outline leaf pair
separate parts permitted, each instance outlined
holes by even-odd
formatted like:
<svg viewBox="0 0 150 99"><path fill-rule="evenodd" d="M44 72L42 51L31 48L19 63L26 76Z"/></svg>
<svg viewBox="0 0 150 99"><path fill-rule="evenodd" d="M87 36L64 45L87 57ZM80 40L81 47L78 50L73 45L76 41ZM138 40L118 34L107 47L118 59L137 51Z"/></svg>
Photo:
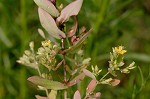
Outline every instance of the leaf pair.
<svg viewBox="0 0 150 99"><path fill-rule="evenodd" d="M67 21L67 19L68 21L71 16L76 16L79 12L81 8L83 1L84 0L77 0L71 3L62 10L60 15L57 19L57 22L61 23L61 24Z"/></svg>
<svg viewBox="0 0 150 99"><path fill-rule="evenodd" d="M66 85L63 84L57 81L53 81L37 76L33 76L28 78L29 81L37 85L47 88L47 89L60 90L68 88L68 86L72 86L76 84L82 80L84 79L85 75L89 76L90 77L95 80L96 80L95 76L89 71L85 69L83 71L83 73L82 73L77 76Z"/></svg>
<svg viewBox="0 0 150 99"><path fill-rule="evenodd" d="M54 21L53 17L58 17L57 20L57 22L62 24L63 23L67 21L71 16L76 15L78 14L82 5L83 1L84 0L77 0L71 3L67 6L61 11L61 14L59 12L51 1L47 0L34 0L34 1L39 7L39 13L40 21L43 27L49 34L55 38L59 39L64 38L66 37L65 33L60 30L57 26L55 20ZM60 16L58 15L60 14Z"/></svg>

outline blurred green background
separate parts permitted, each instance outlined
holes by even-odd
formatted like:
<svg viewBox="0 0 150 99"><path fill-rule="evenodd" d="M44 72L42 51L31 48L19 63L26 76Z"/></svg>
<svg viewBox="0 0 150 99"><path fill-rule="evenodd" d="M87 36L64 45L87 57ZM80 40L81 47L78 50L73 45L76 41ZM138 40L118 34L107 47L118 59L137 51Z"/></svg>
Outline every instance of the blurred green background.
<svg viewBox="0 0 150 99"><path fill-rule="evenodd" d="M96 64L105 71L108 65L109 53L114 46L122 45L125 46L128 51L125 58L125 62L128 64L134 60L139 67L135 69L128 75L122 75L118 77L121 81L120 85L116 87L105 85L97 86L96 90L102 93L101 99L150 99L150 78L149 80L150 72L150 34L150 0L84 0L82 8L78 17L80 27L83 25L88 27L92 27L93 31L89 37L87 41L87 45L85 47L85 55L92 58L92 64ZM0 99L35 99L34 96L36 94L44 94L44 92L36 91L36 87L33 86L26 80L29 76L38 74L37 72L29 68L27 68L15 62L22 54L25 49L28 49L28 44L32 39L36 44L40 44L41 38L37 31L37 27L41 27L39 20L37 11L37 7L33 0L0 0ZM57 4L58 6L61 2L65 5L74 0L57 0ZM83 86L87 86L86 81Z"/></svg>

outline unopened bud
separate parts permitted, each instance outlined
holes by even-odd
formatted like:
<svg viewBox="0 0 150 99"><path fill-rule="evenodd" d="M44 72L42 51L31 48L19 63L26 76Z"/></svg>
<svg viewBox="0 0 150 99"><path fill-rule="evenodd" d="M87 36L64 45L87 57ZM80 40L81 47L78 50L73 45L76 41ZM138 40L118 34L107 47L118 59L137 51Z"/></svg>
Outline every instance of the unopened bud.
<svg viewBox="0 0 150 99"><path fill-rule="evenodd" d="M51 1L56 7L56 0L48 0Z"/></svg>
<svg viewBox="0 0 150 99"><path fill-rule="evenodd" d="M34 48L34 42L32 40L29 44L31 50L35 49Z"/></svg>

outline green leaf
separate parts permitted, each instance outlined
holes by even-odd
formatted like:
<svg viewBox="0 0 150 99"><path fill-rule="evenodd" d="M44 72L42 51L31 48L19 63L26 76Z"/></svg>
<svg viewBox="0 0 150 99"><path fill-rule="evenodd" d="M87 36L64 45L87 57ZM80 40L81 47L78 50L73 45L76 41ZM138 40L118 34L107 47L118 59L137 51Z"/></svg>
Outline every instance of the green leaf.
<svg viewBox="0 0 150 99"><path fill-rule="evenodd" d="M55 17L58 17L59 16L59 12L53 4L48 0L34 0L34 1L39 7L43 9L51 15Z"/></svg>
<svg viewBox="0 0 150 99"><path fill-rule="evenodd" d="M50 16L52 15L50 15L45 11L43 9L39 8L38 10L39 14L39 16L41 24L46 31L52 36L58 39L65 38L66 37L65 33L62 32L57 26L54 19Z"/></svg>
<svg viewBox="0 0 150 99"><path fill-rule="evenodd" d="M60 16L57 18L57 22L61 23L61 24L67 21L70 17L78 14L81 8L83 1L84 0L77 0L71 3L62 10Z"/></svg>
<svg viewBox="0 0 150 99"><path fill-rule="evenodd" d="M53 81L37 76L31 76L33 77L29 77L28 80L29 81L37 85L39 85L48 89L59 90L65 89L68 87L63 84L57 81Z"/></svg>
<svg viewBox="0 0 150 99"><path fill-rule="evenodd" d="M10 40L6 35L6 32L5 34L1 27L0 26L0 41L1 41L9 48L13 46L12 42Z"/></svg>
<svg viewBox="0 0 150 99"><path fill-rule="evenodd" d="M137 60L138 61L150 63L150 55L142 53L130 53L126 55L126 58L131 59Z"/></svg>
<svg viewBox="0 0 150 99"><path fill-rule="evenodd" d="M84 44L83 43L89 35L92 30L91 28L90 30L81 37L75 44L76 45L74 45L68 49L65 50L61 52L62 54L64 53L73 52L71 51L75 50L80 47L80 45Z"/></svg>

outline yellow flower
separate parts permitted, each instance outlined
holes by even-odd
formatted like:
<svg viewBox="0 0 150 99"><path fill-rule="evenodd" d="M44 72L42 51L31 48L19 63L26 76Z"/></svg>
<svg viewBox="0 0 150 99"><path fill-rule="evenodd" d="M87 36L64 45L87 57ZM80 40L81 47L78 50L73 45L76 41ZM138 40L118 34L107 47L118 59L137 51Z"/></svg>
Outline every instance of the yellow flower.
<svg viewBox="0 0 150 99"><path fill-rule="evenodd" d="M115 47L114 50L115 50L117 54L121 54L122 55L128 51L124 50L124 46L117 46L119 47Z"/></svg>
<svg viewBox="0 0 150 99"><path fill-rule="evenodd" d="M45 47L51 46L51 41L49 40L44 40L46 41L42 41L42 46Z"/></svg>

